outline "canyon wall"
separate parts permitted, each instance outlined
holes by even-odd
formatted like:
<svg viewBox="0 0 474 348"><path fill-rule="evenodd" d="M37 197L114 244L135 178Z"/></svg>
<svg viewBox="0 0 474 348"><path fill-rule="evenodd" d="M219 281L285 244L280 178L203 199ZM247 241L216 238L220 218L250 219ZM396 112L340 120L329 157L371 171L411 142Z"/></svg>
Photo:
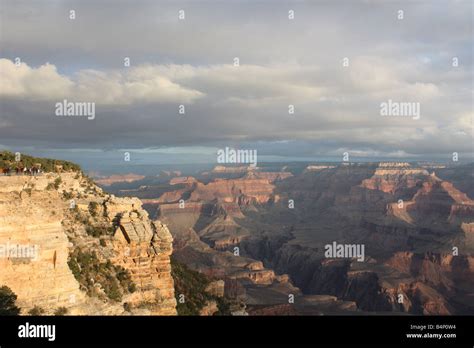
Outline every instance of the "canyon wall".
<svg viewBox="0 0 474 348"><path fill-rule="evenodd" d="M0 285L8 285L18 296L18 306L26 311L40 304L46 311L50 313L59 307L66 307L74 313L81 312L80 306L84 301L84 295L79 289L79 285L67 264L70 244L61 224L63 217L63 208L57 192L41 190L47 185L47 178L0 177L0 245L4 252L0 256ZM15 248L19 252L14 255ZM35 184L39 190L34 189Z"/></svg>
<svg viewBox="0 0 474 348"><path fill-rule="evenodd" d="M0 176L0 286L7 285L18 295L18 304L24 314L37 305L45 310L45 314L52 314L60 307L65 307L69 314L140 314L171 315L176 314L176 304L169 257L172 251L172 239L166 227L158 222L154 224L150 221L139 200L131 198L117 198L106 194L91 181L77 173L48 174L37 176ZM105 284L97 279L92 279L93 291L80 282L78 276L86 267L78 262L79 268L73 272L68 264L72 255L79 252L97 260L97 267L112 264L129 272L137 289L133 293L123 292L123 299L113 300L104 296L90 295L103 292ZM30 248L33 253L19 255L19 247ZM144 303L150 304L143 311Z"/></svg>

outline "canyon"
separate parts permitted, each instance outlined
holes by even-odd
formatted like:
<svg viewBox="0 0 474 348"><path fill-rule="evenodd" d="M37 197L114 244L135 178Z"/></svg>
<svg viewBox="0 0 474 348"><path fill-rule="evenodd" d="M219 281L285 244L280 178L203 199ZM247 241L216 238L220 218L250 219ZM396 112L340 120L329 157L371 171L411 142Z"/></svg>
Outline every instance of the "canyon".
<svg viewBox="0 0 474 348"><path fill-rule="evenodd" d="M174 256L182 262L201 272L219 277L238 290L236 297L251 315L288 314L388 313L441 315L474 313L473 226L474 218L473 203L469 195L456 188L457 183L466 188L466 175L472 176L471 166L458 168L463 176L453 176L453 167L400 162L371 163L309 164L306 168L294 169L288 165L268 170L263 166L255 168L221 166L194 176L173 179L173 184L161 188L154 198L147 198L146 209L167 225L174 239ZM365 262L359 262L354 258L333 259L324 257L324 246L331 243L365 245ZM441 179L436 172L449 170L453 180ZM151 187L146 196L153 197Z"/></svg>
<svg viewBox="0 0 474 348"><path fill-rule="evenodd" d="M136 175L117 176L118 182L97 184L79 171L64 171L33 176L0 176L0 246L4 246L0 261L0 285L7 285L18 297L17 302L24 315L38 307L51 316L64 308L68 314L91 315L176 315L182 308L179 302L184 278L198 279L182 270L183 265L207 278L197 310L200 315L216 315L225 300L232 315L264 315L399 314L445 315L474 313L474 202L467 184L473 168L469 165L457 167L411 163L384 162L380 163L311 163L307 165L273 164L256 167L220 167L191 174L173 170L152 177ZM360 246L365 256L327 257L324 246L336 244L342 246ZM5 255L5 247L33 246L33 256ZM177 268L173 277L173 261Z"/></svg>

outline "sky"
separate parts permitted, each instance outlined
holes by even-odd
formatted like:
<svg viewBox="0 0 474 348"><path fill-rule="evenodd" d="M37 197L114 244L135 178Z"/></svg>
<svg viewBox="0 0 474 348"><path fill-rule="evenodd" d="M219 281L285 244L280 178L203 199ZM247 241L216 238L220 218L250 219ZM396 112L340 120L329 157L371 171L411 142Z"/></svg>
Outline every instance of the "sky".
<svg viewBox="0 0 474 348"><path fill-rule="evenodd" d="M473 160L473 1L375 1L367 0L315 1L199 1L128 1L120 0L42 1L0 0L0 149L65 158L98 167L104 163L123 163L125 151L141 163L199 163L216 161L216 151L225 147L258 150L259 160L342 159L345 151L353 158L396 158L413 160L450 159L455 151L461 160ZM65 100L72 103L95 103L95 118L56 116L56 104ZM416 103L419 107L419 116L381 116L381 104L390 101L397 103ZM185 114L180 114L180 105L184 106ZM295 113L288 113L291 104ZM124 64L127 57L131 66Z"/></svg>

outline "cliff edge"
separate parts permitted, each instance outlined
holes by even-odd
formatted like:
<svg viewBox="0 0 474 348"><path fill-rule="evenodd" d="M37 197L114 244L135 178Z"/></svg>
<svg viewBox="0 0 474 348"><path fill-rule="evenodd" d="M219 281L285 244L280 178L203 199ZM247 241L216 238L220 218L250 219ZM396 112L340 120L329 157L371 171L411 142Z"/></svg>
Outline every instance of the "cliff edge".
<svg viewBox="0 0 474 348"><path fill-rule="evenodd" d="M176 302L174 294L174 284L171 274L170 256L172 251L172 238L166 226L157 221L152 223L138 198L119 198L106 194L87 177L78 172L46 173L39 175L0 175L0 285L10 287L18 296L17 304L24 314L34 308L39 308L46 314L53 314L60 308L71 314L98 315L176 315Z"/></svg>

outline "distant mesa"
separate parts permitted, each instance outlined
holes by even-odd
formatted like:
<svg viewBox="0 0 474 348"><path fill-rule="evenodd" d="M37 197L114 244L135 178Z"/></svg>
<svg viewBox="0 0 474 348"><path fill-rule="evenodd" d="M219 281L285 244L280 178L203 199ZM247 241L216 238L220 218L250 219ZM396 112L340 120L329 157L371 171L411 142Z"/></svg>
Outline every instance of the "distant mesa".
<svg viewBox="0 0 474 348"><path fill-rule="evenodd" d="M409 163L405 162L380 162L375 174L380 176L383 175L402 175L413 174L430 175L426 169L419 167L412 167Z"/></svg>
<svg viewBox="0 0 474 348"><path fill-rule="evenodd" d="M425 168L413 167L407 162L380 162L372 177L363 180L360 186L367 189L374 190L379 190L388 193L394 193L401 187L406 187L411 188L416 186L419 181L429 176L430 174Z"/></svg>
<svg viewBox="0 0 474 348"><path fill-rule="evenodd" d="M305 168L304 172L314 172L321 171L327 169L331 169L336 168L336 166L330 165L310 165Z"/></svg>
<svg viewBox="0 0 474 348"><path fill-rule="evenodd" d="M164 178L169 177L178 177L182 176L182 175L181 171L167 171L163 170L159 173L158 177Z"/></svg>
<svg viewBox="0 0 474 348"><path fill-rule="evenodd" d="M243 179L263 179L267 180L271 183L288 178L293 176L293 174L289 172L260 172L250 171L245 175Z"/></svg>
<svg viewBox="0 0 474 348"><path fill-rule="evenodd" d="M103 177L95 178L95 182L100 185L105 186L109 186L115 183L122 182L132 182L144 179L145 177L146 176L130 173L129 174L121 175L114 175Z"/></svg>
<svg viewBox="0 0 474 348"><path fill-rule="evenodd" d="M243 178L241 179L232 179L228 180L222 179L217 179L207 184L198 183L190 196L190 201L213 201L216 199L223 202L234 202L246 205L253 201L259 204L268 203L273 197L273 193L274 187L267 178Z"/></svg>
<svg viewBox="0 0 474 348"><path fill-rule="evenodd" d="M227 166L217 165L219 166L215 166L211 172L214 173L240 173L244 173L250 171L255 171L260 170L260 168L255 166Z"/></svg>
<svg viewBox="0 0 474 348"><path fill-rule="evenodd" d="M407 162L380 162L379 165L379 167L384 168L405 168L412 166Z"/></svg>
<svg viewBox="0 0 474 348"><path fill-rule="evenodd" d="M176 185L180 184L191 185L197 182L197 181L194 177L190 176L183 177L179 176L181 177L176 177L171 179L169 183L171 185Z"/></svg>

